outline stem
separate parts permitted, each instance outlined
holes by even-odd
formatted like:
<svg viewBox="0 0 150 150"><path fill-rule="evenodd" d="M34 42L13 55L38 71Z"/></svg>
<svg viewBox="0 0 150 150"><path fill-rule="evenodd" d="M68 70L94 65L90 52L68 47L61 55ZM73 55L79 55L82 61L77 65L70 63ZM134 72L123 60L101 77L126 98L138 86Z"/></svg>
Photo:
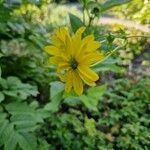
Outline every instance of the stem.
<svg viewBox="0 0 150 150"><path fill-rule="evenodd" d="M85 26L85 4L83 4L83 23Z"/></svg>
<svg viewBox="0 0 150 150"><path fill-rule="evenodd" d="M131 38L135 37L138 38L139 37L150 38L150 36L140 35L136 35L138 36L129 36L125 38Z"/></svg>
<svg viewBox="0 0 150 150"><path fill-rule="evenodd" d="M130 36L125 37L128 38L135 38L133 37L138 38L139 37L150 38L150 36L140 35L135 36L137 35L132 35ZM99 38L103 38L101 37L105 38L108 36L106 35L103 36L99 37L98 36L97 41ZM121 35L120 37L118 36L119 37L116 36L115 38L121 38L122 39Z"/></svg>
<svg viewBox="0 0 150 150"><path fill-rule="evenodd" d="M92 65L91 66L91 67L95 66L100 63L104 61L114 53L119 49L125 46L125 43L123 46L119 46L117 47L105 56L104 59L103 59Z"/></svg>

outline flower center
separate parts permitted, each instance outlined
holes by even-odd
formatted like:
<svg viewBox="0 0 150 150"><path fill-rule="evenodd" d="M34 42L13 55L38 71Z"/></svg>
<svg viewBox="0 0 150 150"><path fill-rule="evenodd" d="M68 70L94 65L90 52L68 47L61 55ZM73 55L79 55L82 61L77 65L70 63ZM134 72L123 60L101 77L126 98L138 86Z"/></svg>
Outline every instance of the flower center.
<svg viewBox="0 0 150 150"><path fill-rule="evenodd" d="M77 69L78 65L78 63L73 57L70 61L70 65L73 70Z"/></svg>

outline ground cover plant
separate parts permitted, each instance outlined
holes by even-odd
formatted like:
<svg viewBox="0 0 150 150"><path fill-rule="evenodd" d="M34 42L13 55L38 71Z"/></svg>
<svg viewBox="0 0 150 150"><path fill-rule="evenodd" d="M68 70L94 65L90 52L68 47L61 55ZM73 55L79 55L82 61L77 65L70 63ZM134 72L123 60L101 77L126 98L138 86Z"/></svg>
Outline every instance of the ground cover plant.
<svg viewBox="0 0 150 150"><path fill-rule="evenodd" d="M150 67L149 33L145 33L125 27L122 25L103 25L99 22L99 18L104 14L117 10L122 16L122 12L119 8L130 6L129 12L135 6L135 2L128 0L120 0L88 1L84 0L79 2L79 8L71 5L64 5L47 0L31 1L8 1L0 0L0 149L5 150L74 150L78 149L83 150L149 150L150 146L150 89ZM148 24L148 19L141 10L141 17L138 17L138 21L144 24ZM139 7L145 10L149 5L149 0L146 7L140 0ZM128 12L128 18L134 20L132 15ZM137 9L134 15L135 16L139 13Z"/></svg>

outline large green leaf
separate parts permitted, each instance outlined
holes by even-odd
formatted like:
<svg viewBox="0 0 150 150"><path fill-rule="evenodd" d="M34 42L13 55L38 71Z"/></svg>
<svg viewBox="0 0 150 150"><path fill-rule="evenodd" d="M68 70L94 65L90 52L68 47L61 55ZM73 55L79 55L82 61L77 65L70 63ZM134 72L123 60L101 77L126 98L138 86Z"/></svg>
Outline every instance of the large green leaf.
<svg viewBox="0 0 150 150"><path fill-rule="evenodd" d="M98 102L98 100L93 98L92 98L85 95L83 95L79 97L81 101L85 106L86 107L90 110L94 111L98 111L97 107L98 106L94 104Z"/></svg>
<svg viewBox="0 0 150 150"><path fill-rule="evenodd" d="M6 81L7 84L7 88L3 90L3 92L4 94L9 96L12 97L16 98L20 100L24 100L29 96L36 96L38 94L37 87L35 86L33 86L27 83L22 83L19 78L15 77L8 77Z"/></svg>
<svg viewBox="0 0 150 150"><path fill-rule="evenodd" d="M0 93L0 104L5 98L5 97L3 93L1 91Z"/></svg>
<svg viewBox="0 0 150 150"><path fill-rule="evenodd" d="M40 115L38 114L42 111L39 111L33 107L30 106L25 103L19 102L12 102L4 106L8 113L11 114L9 119L8 121L6 117L7 115L1 111L3 111L3 109L1 110L0 115L0 146L4 145L5 150L15 150L17 143L21 149L24 150L36 150L37 148L37 139L34 134L35 131L43 121L42 115Z"/></svg>
<svg viewBox="0 0 150 150"><path fill-rule="evenodd" d="M80 18L70 13L69 15L70 21L71 26L74 33L78 30L77 29L83 26L84 26L84 25Z"/></svg>
<svg viewBox="0 0 150 150"><path fill-rule="evenodd" d="M37 142L36 137L29 133L20 133L22 134L18 134L17 137L18 142L20 147L23 149L21 150L36 150L37 148Z"/></svg>
<svg viewBox="0 0 150 150"><path fill-rule="evenodd" d="M58 111L60 103L61 103L63 96L64 86L61 82L55 81L57 82L52 82L51 85L50 92L51 94L50 98L51 96L51 100L46 106L45 104L44 110L54 112Z"/></svg>
<svg viewBox="0 0 150 150"><path fill-rule="evenodd" d="M125 72L125 68L118 65L119 64L119 60L113 58L109 58L104 61L98 64L97 64L94 66L93 67L96 72L104 72L111 71L115 73L121 73Z"/></svg>
<svg viewBox="0 0 150 150"><path fill-rule="evenodd" d="M97 86L89 89L88 92L88 96L91 97L92 97L96 99L100 99L106 90L107 88L106 87L108 86L104 85L100 85L102 86Z"/></svg>
<svg viewBox="0 0 150 150"><path fill-rule="evenodd" d="M118 6L124 4L125 4L131 1L132 0L107 0L106 2L101 5L100 4L101 12L102 12L106 11L112 8L113 7Z"/></svg>
<svg viewBox="0 0 150 150"><path fill-rule="evenodd" d="M99 86L90 88L87 92L87 95L83 95L78 98L81 100L81 101L89 110L96 111L98 110L97 107L99 101L106 90L106 85L103 85Z"/></svg>

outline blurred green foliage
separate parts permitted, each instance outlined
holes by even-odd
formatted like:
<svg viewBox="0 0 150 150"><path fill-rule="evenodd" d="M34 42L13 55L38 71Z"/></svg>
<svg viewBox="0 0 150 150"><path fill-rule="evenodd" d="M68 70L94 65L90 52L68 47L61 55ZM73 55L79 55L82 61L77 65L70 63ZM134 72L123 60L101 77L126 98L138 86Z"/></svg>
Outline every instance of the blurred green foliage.
<svg viewBox="0 0 150 150"><path fill-rule="evenodd" d="M120 7L118 7L114 8L114 14L120 17L125 18L127 19L136 21L140 23L149 25L150 23L150 15L149 11L150 7L150 1L148 0L132 0L130 3L123 5ZM116 12L118 13L115 13Z"/></svg>
<svg viewBox="0 0 150 150"><path fill-rule="evenodd" d="M101 73L101 79L97 82L98 86L91 88L85 87L84 95L77 97L74 92L68 94L64 93L64 84L58 81L54 66L49 66L46 61L48 56L42 51L44 46L51 43L50 37L54 29L64 25L68 25L70 20L70 28L74 31L83 23L82 19L82 15L76 8L51 4L47 0L41 1L37 4L31 3L24 1L17 3L0 3L0 149L5 150L54 150L58 149L67 150L74 150L78 149L91 150L109 150L114 149L119 150L121 149L126 150L130 149L137 150L148 150L150 146L149 114L150 108L149 104L150 98L150 76L142 69L137 73L130 75L126 67L121 65L130 64L143 50L146 44L146 40L142 38L126 40L126 33L127 29L120 30L120 26L115 32L112 26L103 26L94 25L87 28L86 35L92 33L102 44L101 48L103 52L108 53L115 48L125 42L127 42L125 46L121 48L119 52L105 60L100 64L93 66L96 71ZM112 1L108 0L98 7L103 8L103 11L109 10L109 8L126 3L128 1ZM117 41L117 36L121 36L121 41ZM88 3L88 5L92 5L97 7L97 4ZM129 63L123 63L126 59ZM90 13L94 12L89 8ZM133 30L132 34L136 35Z"/></svg>

